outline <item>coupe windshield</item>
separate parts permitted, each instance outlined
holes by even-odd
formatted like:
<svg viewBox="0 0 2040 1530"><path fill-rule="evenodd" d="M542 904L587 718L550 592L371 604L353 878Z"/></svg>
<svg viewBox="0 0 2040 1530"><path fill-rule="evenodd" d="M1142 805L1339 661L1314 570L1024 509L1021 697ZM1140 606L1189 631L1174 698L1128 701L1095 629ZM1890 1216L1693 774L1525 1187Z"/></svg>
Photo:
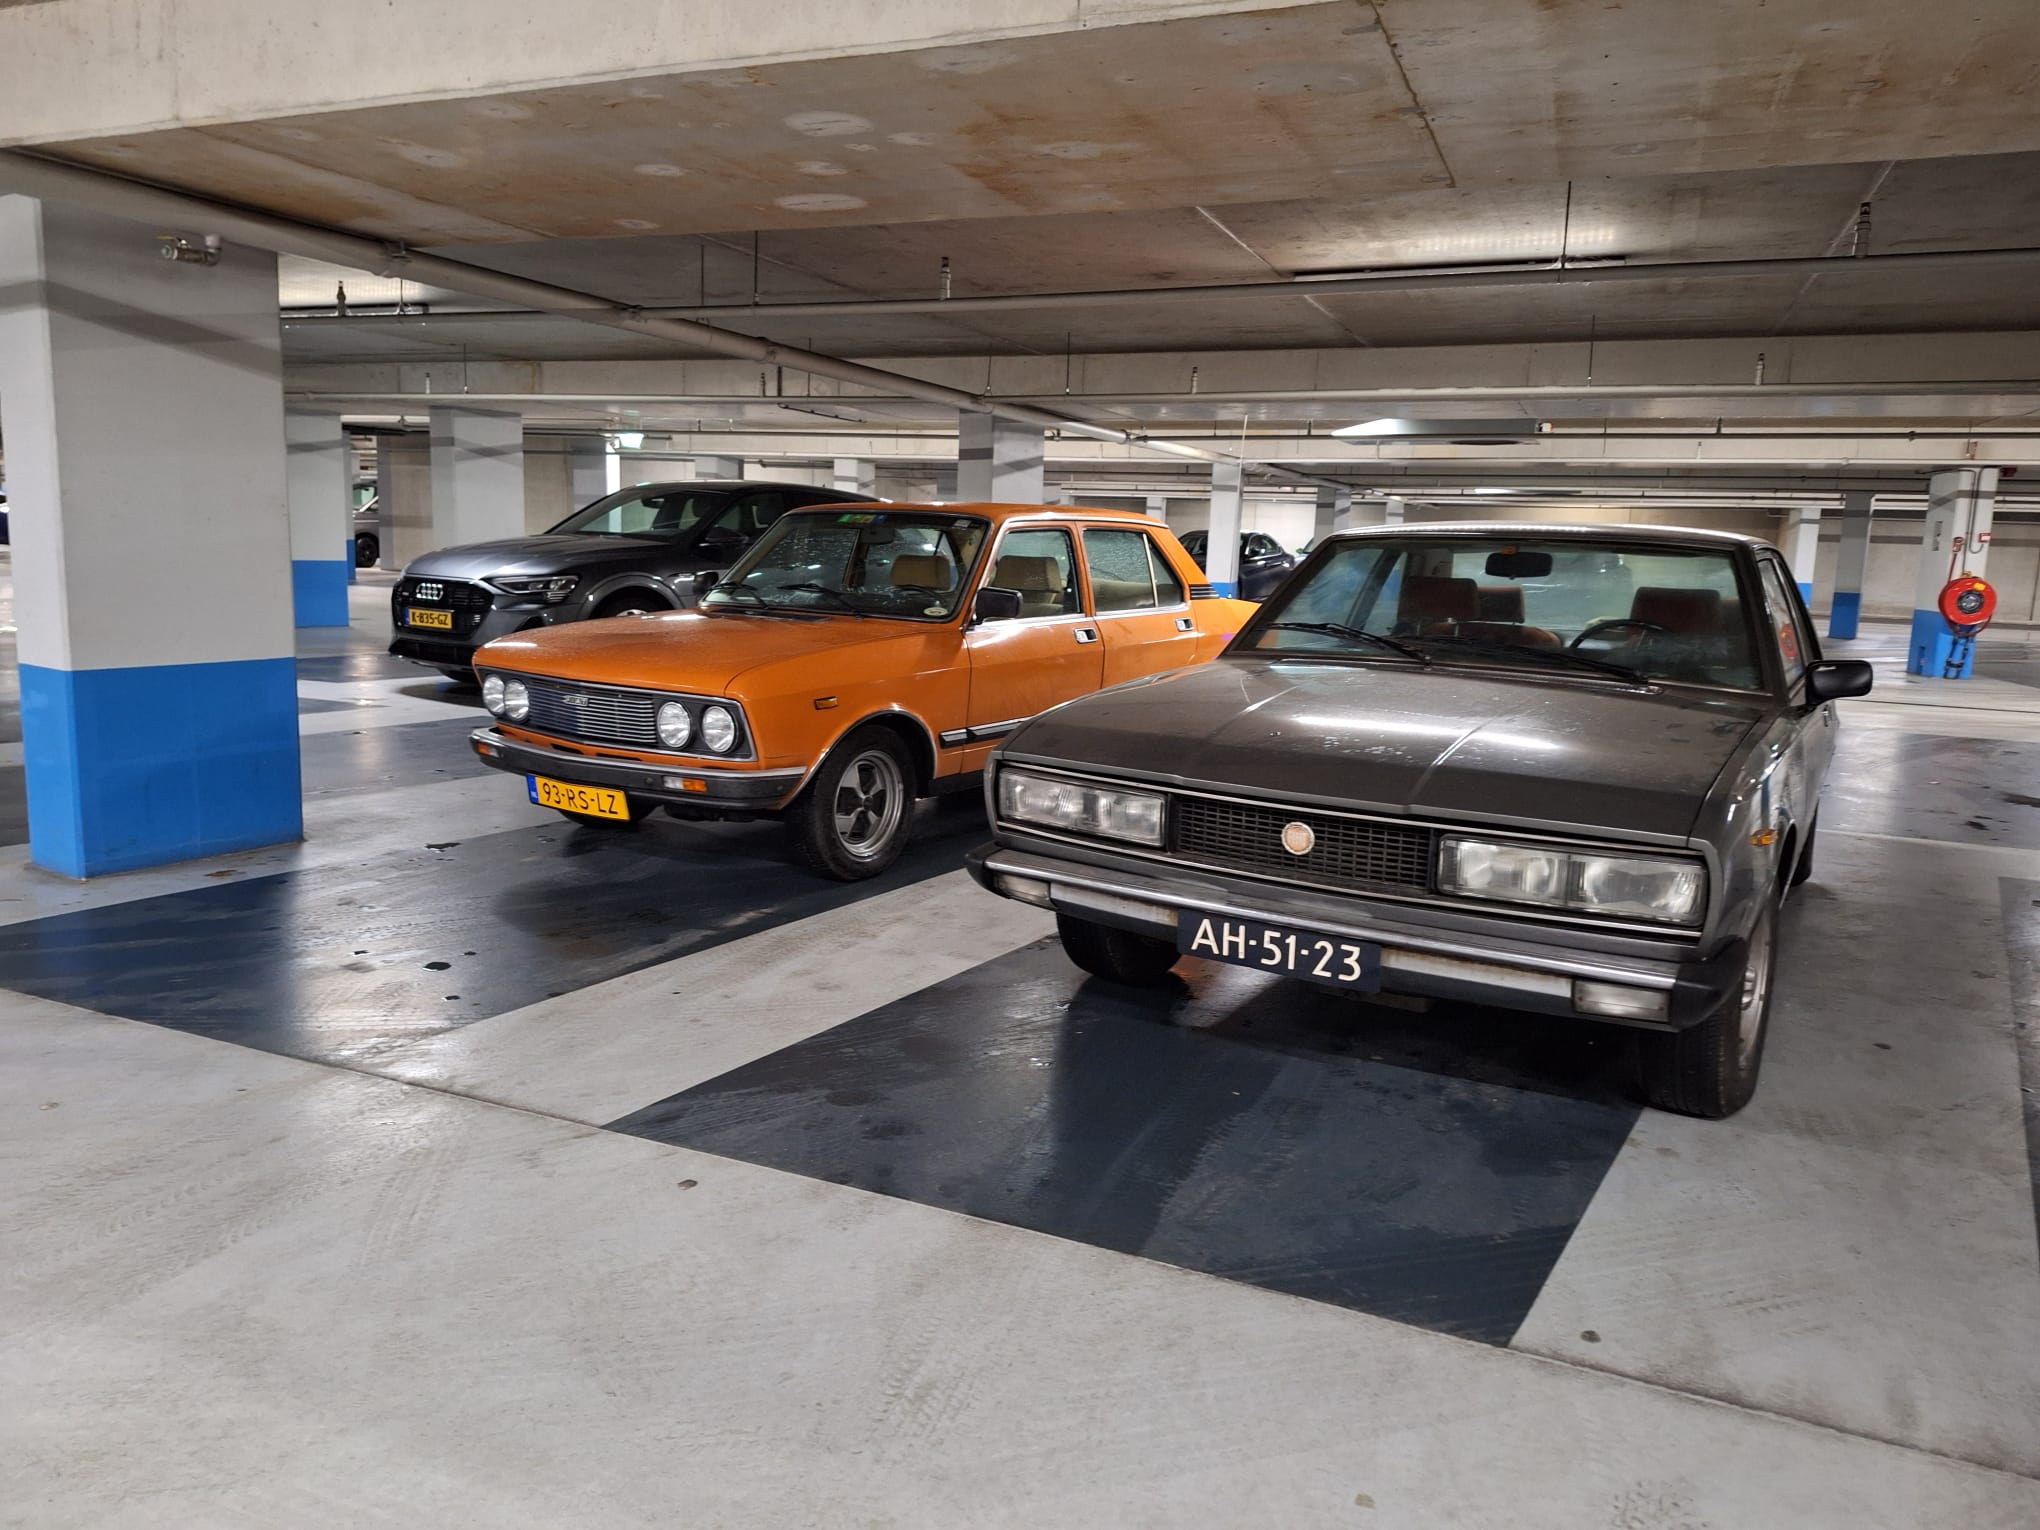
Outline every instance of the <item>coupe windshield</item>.
<svg viewBox="0 0 2040 1530"><path fill-rule="evenodd" d="M831 510L789 514L780 520L701 602L705 607L797 609L926 621L948 620L962 602L989 527L984 519L931 511Z"/></svg>
<svg viewBox="0 0 2040 1530"><path fill-rule="evenodd" d="M1422 537L1341 541L1257 617L1243 644L1249 650L1395 662L1487 664L1747 689L1763 684L1732 558L1728 553L1639 543Z"/></svg>

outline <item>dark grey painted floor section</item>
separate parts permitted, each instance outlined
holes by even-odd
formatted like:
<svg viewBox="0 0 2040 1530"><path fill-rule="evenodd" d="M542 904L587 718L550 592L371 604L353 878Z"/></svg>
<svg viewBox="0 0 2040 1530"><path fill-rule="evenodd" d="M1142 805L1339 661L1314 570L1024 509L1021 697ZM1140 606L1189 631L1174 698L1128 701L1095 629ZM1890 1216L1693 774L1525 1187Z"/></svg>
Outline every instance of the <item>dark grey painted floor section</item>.
<svg viewBox="0 0 2040 1530"><path fill-rule="evenodd" d="M655 819L635 831L599 831L566 823L442 845L420 844L416 850L370 862L253 878L0 928L0 987L311 1060L361 1062L388 1045L475 1021L952 870L985 832L981 812L929 805L908 855L884 877L855 885L824 881L786 861L777 824L695 826Z"/></svg>
<svg viewBox="0 0 2040 1530"><path fill-rule="evenodd" d="M1821 822L1839 829L2040 850L2040 746L2008 741L1844 728L1821 807Z"/></svg>
<svg viewBox="0 0 2040 1530"><path fill-rule="evenodd" d="M2019 1061L2022 1101L2034 1194L2036 1226L2040 1226L2040 881L2004 877L2000 882L2012 1004L2012 1024Z"/></svg>
<svg viewBox="0 0 2040 1530"><path fill-rule="evenodd" d="M493 771L475 756L467 740L483 716L478 710L439 721L310 735L301 741L301 775L305 797L349 795L457 778L497 775L505 792L523 795L521 779Z"/></svg>
<svg viewBox="0 0 2040 1530"><path fill-rule="evenodd" d="M1503 1345L1516 1331L1639 1113L1620 1088L1626 1049L1619 1032L1447 1005L1420 1016L1233 969L1189 962L1173 990L1147 993L1083 978L1051 940L986 964L611 1123L613 1129L978 1216Z"/></svg>

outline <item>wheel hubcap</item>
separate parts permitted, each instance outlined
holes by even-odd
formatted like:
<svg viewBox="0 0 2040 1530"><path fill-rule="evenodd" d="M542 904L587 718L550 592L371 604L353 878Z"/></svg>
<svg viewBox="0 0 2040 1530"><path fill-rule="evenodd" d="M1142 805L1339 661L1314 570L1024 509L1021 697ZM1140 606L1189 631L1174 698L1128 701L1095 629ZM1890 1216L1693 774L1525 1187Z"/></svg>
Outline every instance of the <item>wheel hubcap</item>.
<svg viewBox="0 0 2040 1530"><path fill-rule="evenodd" d="M832 806L837 839L846 853L859 860L872 860L885 851L903 815L905 806L905 786L896 761L882 750L869 750L852 759L840 776L835 787Z"/></svg>
<svg viewBox="0 0 2040 1530"><path fill-rule="evenodd" d="M1739 1002L1737 1049L1739 1066L1747 1066L1754 1054L1761 1035L1771 966L1770 955L1776 916L1766 916L1752 932L1746 965L1743 973Z"/></svg>

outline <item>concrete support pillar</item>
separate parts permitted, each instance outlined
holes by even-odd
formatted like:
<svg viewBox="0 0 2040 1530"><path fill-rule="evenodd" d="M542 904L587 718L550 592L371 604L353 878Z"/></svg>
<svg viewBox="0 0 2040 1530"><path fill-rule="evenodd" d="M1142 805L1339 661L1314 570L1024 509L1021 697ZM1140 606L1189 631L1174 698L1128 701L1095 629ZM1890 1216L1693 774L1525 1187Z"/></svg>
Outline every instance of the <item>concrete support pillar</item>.
<svg viewBox="0 0 2040 1530"><path fill-rule="evenodd" d="M1237 461L1222 461L1213 464L1211 474L1210 516L1207 533L1205 570L1208 581L1217 593L1224 596L1236 596L1238 588L1238 560L1242 515L1243 464Z"/></svg>
<svg viewBox="0 0 2040 1530"><path fill-rule="evenodd" d="M285 414L286 474L294 619L298 628L344 627L349 624L348 587L354 564L352 524L353 453L339 415L293 410Z"/></svg>
<svg viewBox="0 0 2040 1530"><path fill-rule="evenodd" d="M936 464L933 469L933 498L939 502L955 502L960 499L959 484L960 474L958 466L953 464Z"/></svg>
<svg viewBox="0 0 2040 1530"><path fill-rule="evenodd" d="M1817 506L1796 506L1789 510L1790 524L1782 546L1803 600L1810 606L1812 600L1823 510Z"/></svg>
<svg viewBox="0 0 2040 1530"><path fill-rule="evenodd" d="M837 458L833 460L830 486L839 491L856 494L868 498L876 498L876 467L873 463L852 458Z"/></svg>
<svg viewBox="0 0 2040 1530"><path fill-rule="evenodd" d="M583 508L613 491L611 462L615 452L604 435L568 437L570 496L575 509Z"/></svg>
<svg viewBox="0 0 2040 1530"><path fill-rule="evenodd" d="M697 455L692 460L694 476L701 479L723 479L738 480L744 478L744 460L739 456L709 456Z"/></svg>
<svg viewBox="0 0 2040 1530"><path fill-rule="evenodd" d="M432 543L437 548L525 535L525 503L522 420L519 415L437 405L430 409Z"/></svg>
<svg viewBox="0 0 2040 1530"><path fill-rule="evenodd" d="M1907 663L1908 673L1951 679L1970 677L1974 651L1965 643L1958 653L1955 639L1937 608L1939 592L1950 578L1964 573L1982 576L1986 562L1998 468L1959 467L1939 470L1930 478L1929 503L1923 532Z"/></svg>
<svg viewBox="0 0 2040 1530"><path fill-rule="evenodd" d="M1382 524L1399 525L1404 524L1406 508L1404 498L1397 496L1388 496L1383 499L1381 520Z"/></svg>
<svg viewBox="0 0 2040 1530"><path fill-rule="evenodd" d="M1152 494L1145 495L1145 513L1157 519L1166 522L1167 516L1168 496L1164 494Z"/></svg>
<svg viewBox="0 0 2040 1530"><path fill-rule="evenodd" d="M1352 511L1352 493L1349 487L1320 486L1317 490L1313 531L1313 541L1321 540L1345 524Z"/></svg>
<svg viewBox="0 0 2040 1530"><path fill-rule="evenodd" d="M274 256L229 244L215 266L166 262L156 253L161 229L68 206L0 195L0 399L7 452L24 766L32 860L49 870L79 878L298 839L301 834L297 708L283 399ZM320 550L332 560L337 519Z"/></svg>
<svg viewBox="0 0 2040 1530"><path fill-rule="evenodd" d="M965 502L981 501L1036 504L1044 502L1043 431L1039 427L1023 425L978 412L959 416L958 499Z"/></svg>
<svg viewBox="0 0 2040 1530"><path fill-rule="evenodd" d="M1854 639L1858 631L1862 592L1872 528L1874 495L1866 491L1851 491L1843 496L1840 539L1835 566L1835 586L1831 604L1827 635L1833 639Z"/></svg>

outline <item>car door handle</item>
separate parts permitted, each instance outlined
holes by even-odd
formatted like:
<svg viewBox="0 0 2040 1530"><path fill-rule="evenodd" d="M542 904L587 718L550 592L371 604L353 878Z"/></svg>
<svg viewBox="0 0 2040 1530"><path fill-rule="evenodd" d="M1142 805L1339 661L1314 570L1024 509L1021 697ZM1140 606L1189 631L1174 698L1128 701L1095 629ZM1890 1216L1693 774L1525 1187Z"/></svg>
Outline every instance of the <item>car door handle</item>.
<svg viewBox="0 0 2040 1530"><path fill-rule="evenodd" d="M1081 644L1095 643L1099 635L1096 629L1092 628L1081 627L1075 630L1076 641Z"/></svg>
<svg viewBox="0 0 2040 1530"><path fill-rule="evenodd" d="M1195 630L1195 622L1188 616L1178 616L1175 620L1176 630L1183 632L1190 632Z"/></svg>

